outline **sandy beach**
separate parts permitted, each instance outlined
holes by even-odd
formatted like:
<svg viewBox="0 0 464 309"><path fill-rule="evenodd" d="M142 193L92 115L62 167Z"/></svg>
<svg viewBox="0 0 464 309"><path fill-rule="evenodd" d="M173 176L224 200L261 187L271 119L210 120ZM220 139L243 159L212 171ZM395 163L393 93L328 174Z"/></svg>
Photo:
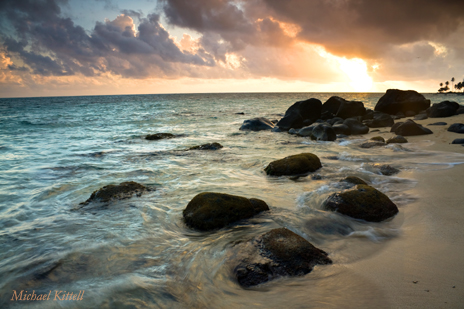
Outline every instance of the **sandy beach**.
<svg viewBox="0 0 464 309"><path fill-rule="evenodd" d="M385 308L461 308L464 304L464 278L463 274L464 264L464 209L463 196L464 164L458 164L451 168L428 171L415 171L413 177L418 180L417 186L408 193L418 197L416 201L402 208L404 218L401 235L388 243L381 251L370 257L347 266L355 273L372 284L383 297L382 302ZM457 138L464 138L461 134L448 132L447 128L454 123L464 123L464 114L446 118L432 118L416 121L432 130L435 134L406 137L411 142L431 141L426 143L425 150L464 153L464 146L450 143ZM374 132L368 136L380 135L388 138L394 134ZM448 122L443 126L427 126L428 124L441 121ZM378 300L372 301L379 306Z"/></svg>

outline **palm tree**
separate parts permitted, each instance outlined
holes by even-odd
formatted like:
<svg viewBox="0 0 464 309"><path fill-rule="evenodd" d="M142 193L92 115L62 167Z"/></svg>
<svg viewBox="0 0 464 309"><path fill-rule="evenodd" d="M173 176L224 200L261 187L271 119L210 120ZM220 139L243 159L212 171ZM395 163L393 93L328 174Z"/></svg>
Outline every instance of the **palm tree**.
<svg viewBox="0 0 464 309"><path fill-rule="evenodd" d="M452 86L451 88L452 90L453 86L455 79L456 78L452 77L451 82L452 82Z"/></svg>

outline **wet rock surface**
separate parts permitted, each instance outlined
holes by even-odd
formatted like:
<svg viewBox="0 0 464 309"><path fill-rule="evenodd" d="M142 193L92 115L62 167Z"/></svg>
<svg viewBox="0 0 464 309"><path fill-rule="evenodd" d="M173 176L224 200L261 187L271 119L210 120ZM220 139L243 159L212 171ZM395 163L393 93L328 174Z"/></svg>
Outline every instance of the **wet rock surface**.
<svg viewBox="0 0 464 309"><path fill-rule="evenodd" d="M426 128L421 125L416 123L412 120L408 119L408 120L403 123L402 123L395 128L393 132L398 135L405 136L411 136L420 135L433 134L433 133L430 129ZM393 129L395 127L392 127L392 131Z"/></svg>
<svg viewBox="0 0 464 309"><path fill-rule="evenodd" d="M301 175L313 172L322 167L320 160L317 156L311 153L303 153L301 154L293 155L282 159L271 162L265 169L266 174L271 176L296 175Z"/></svg>
<svg viewBox="0 0 464 309"><path fill-rule="evenodd" d="M84 202L80 203L80 205L86 205L92 202L101 202L106 203L110 202L114 200L120 200L129 198L135 195L139 197L146 191L154 190L138 183L132 181L128 182L124 182L117 185L109 185L105 186L98 190L94 191L91 195L89 199Z"/></svg>
<svg viewBox="0 0 464 309"><path fill-rule="evenodd" d="M322 104L320 100L313 98L303 101L299 101L295 103L286 111L284 117L275 125L282 130L287 131L292 128L298 129L303 127L308 126L313 123L320 118L321 114Z"/></svg>
<svg viewBox="0 0 464 309"><path fill-rule="evenodd" d="M242 261L234 270L238 283L244 287L252 287L270 281L279 277L288 276L302 276L312 271L313 267L318 264L322 265L331 264L332 262L327 253L322 250L315 247L304 238L285 228L278 228L270 231L254 240L254 243L261 258L256 263L252 258Z"/></svg>
<svg viewBox="0 0 464 309"><path fill-rule="evenodd" d="M311 134L310 136L312 140L323 141L332 141L336 140L336 134L332 127L329 125L322 124L318 124L312 129Z"/></svg>
<svg viewBox="0 0 464 309"><path fill-rule="evenodd" d="M212 143L207 143L202 145L190 147L188 150L217 150L222 148L224 147L220 144L216 142Z"/></svg>
<svg viewBox="0 0 464 309"><path fill-rule="evenodd" d="M404 137L400 135L399 135L392 137L387 140L386 142L387 144L396 143L408 143L408 140Z"/></svg>
<svg viewBox="0 0 464 309"><path fill-rule="evenodd" d="M345 191L341 193L332 194L324 203L323 207L327 210L338 212L353 218L373 222L381 222L397 214L398 210L397 206L384 194L376 189L367 185L357 185L354 189Z"/></svg>
<svg viewBox="0 0 464 309"><path fill-rule="evenodd" d="M257 117L259 118L248 119L250 120L245 120L239 130L246 131L255 131L268 130L272 130L274 127L274 123L268 119L263 117Z"/></svg>
<svg viewBox="0 0 464 309"><path fill-rule="evenodd" d="M244 197L220 193L204 192L195 196L188 204L183 213L184 222L190 227L198 230L205 231L219 229L237 221L250 218L263 211L269 210L268 206L263 200L253 198L249 199Z"/></svg>
<svg viewBox="0 0 464 309"><path fill-rule="evenodd" d="M345 178L340 180L340 182L345 182L354 185L362 184L363 185L367 185L367 183L362 179L356 176L349 176Z"/></svg>
<svg viewBox="0 0 464 309"><path fill-rule="evenodd" d="M460 123L453 123L447 130L447 131L456 133L460 133L460 134L464 133L464 124Z"/></svg>
<svg viewBox="0 0 464 309"><path fill-rule="evenodd" d="M363 124L357 120L352 118L350 118L345 120L344 120L343 124L347 125L349 128L352 135L368 134L367 133L369 132L369 127Z"/></svg>
<svg viewBox="0 0 464 309"><path fill-rule="evenodd" d="M177 137L176 135L169 133L158 133L154 134L150 134L145 137L145 139L150 140L170 139L173 138Z"/></svg>
<svg viewBox="0 0 464 309"><path fill-rule="evenodd" d="M457 111L460 106L458 103L451 101L442 101L444 102L434 104L429 108L427 112L429 117L431 118L448 117L455 115L456 115Z"/></svg>

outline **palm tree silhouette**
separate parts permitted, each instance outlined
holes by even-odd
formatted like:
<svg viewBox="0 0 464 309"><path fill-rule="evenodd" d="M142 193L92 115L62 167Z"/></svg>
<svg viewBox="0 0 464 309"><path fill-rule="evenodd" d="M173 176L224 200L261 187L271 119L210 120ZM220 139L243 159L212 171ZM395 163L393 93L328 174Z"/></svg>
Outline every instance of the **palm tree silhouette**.
<svg viewBox="0 0 464 309"><path fill-rule="evenodd" d="M452 77L451 82L452 82L452 86L451 89L453 89L453 86L455 79L456 78Z"/></svg>

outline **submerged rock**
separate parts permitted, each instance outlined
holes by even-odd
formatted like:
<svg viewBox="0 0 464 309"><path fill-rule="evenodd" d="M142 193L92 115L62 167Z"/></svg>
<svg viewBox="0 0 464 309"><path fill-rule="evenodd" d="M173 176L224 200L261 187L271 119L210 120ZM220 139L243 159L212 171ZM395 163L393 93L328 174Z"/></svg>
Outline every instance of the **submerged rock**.
<svg viewBox="0 0 464 309"><path fill-rule="evenodd" d="M464 133L464 124L460 123L454 123L446 130L450 132L460 133L460 134Z"/></svg>
<svg viewBox="0 0 464 309"><path fill-rule="evenodd" d="M444 102L434 104L429 108L427 112L429 117L432 118L449 117L455 115L457 111L460 106L458 103L451 101L442 101Z"/></svg>
<svg viewBox="0 0 464 309"><path fill-rule="evenodd" d="M328 210L335 211L353 218L373 222L379 222L390 218L398 213L398 208L386 195L372 187L365 185L357 185L354 189L348 190L344 192L332 194L324 203L323 207Z"/></svg>
<svg viewBox="0 0 464 309"><path fill-rule="evenodd" d="M146 139L149 140L153 140L168 139L175 138L176 136L176 135L169 133L157 133L155 134L150 134L146 136Z"/></svg>
<svg viewBox="0 0 464 309"><path fill-rule="evenodd" d="M238 283L244 287L249 287L264 283L283 276L302 276L312 271L313 267L318 264L323 265L332 263L327 253L322 250L315 247L304 238L285 228L281 228L272 230L258 238L255 242L261 258L259 262L253 262L246 260L239 264L235 269L235 273Z"/></svg>
<svg viewBox="0 0 464 309"><path fill-rule="evenodd" d="M322 167L320 160L317 156L311 153L303 153L301 154L293 155L282 159L271 162L264 170L267 175L275 176L292 175L299 175L308 173L313 172Z"/></svg>
<svg viewBox="0 0 464 309"><path fill-rule="evenodd" d="M404 113L407 117L409 115L413 116L423 110L425 110L430 107L430 101L416 91L410 90L405 91L396 89L388 89L386 93L380 98L376 105L374 110L392 115L394 115L400 112Z"/></svg>
<svg viewBox="0 0 464 309"><path fill-rule="evenodd" d="M320 118L321 114L322 104L320 100L313 98L307 100L294 103L291 107L286 110L284 117L275 125L282 130L287 131L292 128L298 129L303 127L308 126L313 123Z"/></svg>
<svg viewBox="0 0 464 309"><path fill-rule="evenodd" d="M187 226L199 230L205 231L218 229L240 220L250 218L261 212L269 209L268 205L262 200L253 198L249 199L244 197L220 193L205 192L197 195L189 202L183 213L184 220Z"/></svg>
<svg viewBox="0 0 464 309"><path fill-rule="evenodd" d="M102 202L106 203L115 200L120 200L129 198L133 196L134 194L139 197L146 191L150 191L153 190L133 181L129 182L124 182L117 185L109 185L105 186L98 190L94 191L91 195L89 199L84 202L80 203L80 205L86 205L92 202Z"/></svg>
<svg viewBox="0 0 464 309"><path fill-rule="evenodd" d="M266 118L262 117L257 117L259 118L248 119L250 120L245 120L239 130L246 131L256 131L267 130L271 130L273 129L275 124L273 122Z"/></svg>
<svg viewBox="0 0 464 309"><path fill-rule="evenodd" d="M400 170L389 165L381 165L379 169L380 173L386 176L390 176L396 174L400 172Z"/></svg>
<svg viewBox="0 0 464 309"><path fill-rule="evenodd" d="M346 236L354 231L352 227L346 224L325 218L316 218L312 219L305 223L305 227L312 232L313 232L325 235L339 235Z"/></svg>
<svg viewBox="0 0 464 309"><path fill-rule="evenodd" d="M402 123L396 127L394 131L396 135L407 136L422 135L429 134L433 134L433 133L430 129L426 128L421 125L416 123L412 120L408 119L408 120L403 123Z"/></svg>
<svg viewBox="0 0 464 309"><path fill-rule="evenodd" d="M361 148L372 148L374 147L385 146L385 142L375 141L371 141L373 142L366 142L360 145Z"/></svg>
<svg viewBox="0 0 464 309"><path fill-rule="evenodd" d="M408 140L402 136L401 135L397 135L397 136L392 137L387 140L386 143L386 144L397 143L408 143Z"/></svg>
<svg viewBox="0 0 464 309"><path fill-rule="evenodd" d="M222 148L224 147L220 144L216 142L212 143L207 143L202 145L190 147L188 150L217 150Z"/></svg>

